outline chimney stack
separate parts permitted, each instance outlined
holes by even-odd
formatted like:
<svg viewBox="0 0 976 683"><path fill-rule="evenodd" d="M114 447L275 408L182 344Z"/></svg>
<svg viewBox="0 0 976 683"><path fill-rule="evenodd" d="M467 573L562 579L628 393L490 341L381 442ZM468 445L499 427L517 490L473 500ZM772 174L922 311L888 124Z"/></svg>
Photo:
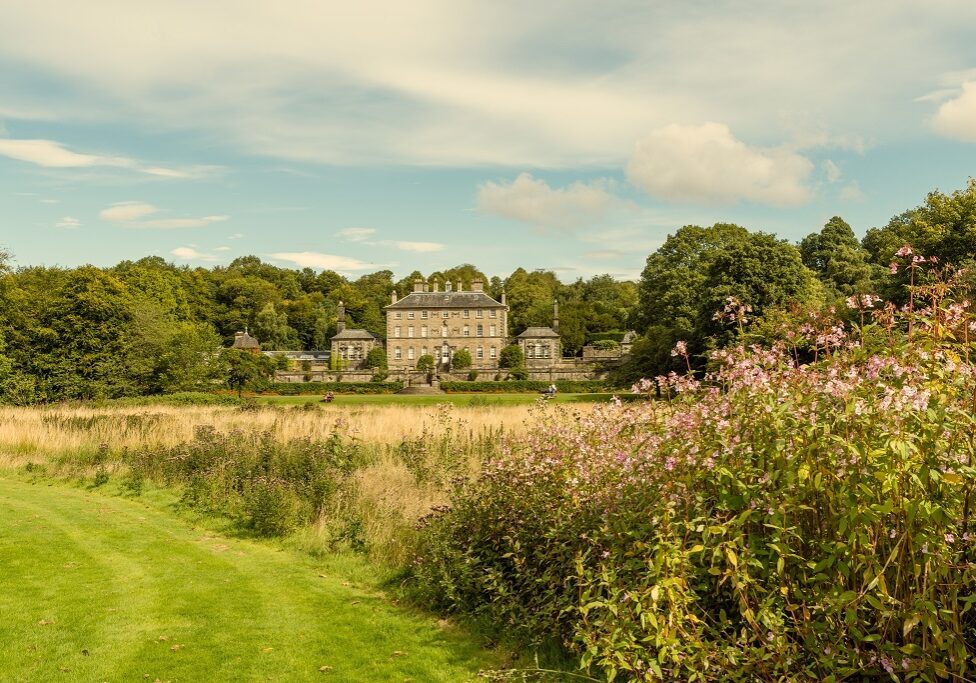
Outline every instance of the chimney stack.
<svg viewBox="0 0 976 683"><path fill-rule="evenodd" d="M559 307L558 300L554 299L553 306L553 324L552 328L557 334L559 331Z"/></svg>
<svg viewBox="0 0 976 683"><path fill-rule="evenodd" d="M447 292L451 292L451 283L450 281L446 281L444 286L444 290L447 294Z"/></svg>
<svg viewBox="0 0 976 683"><path fill-rule="evenodd" d="M507 305L506 302L506 293L504 289L503 289L501 293L501 298L500 303L503 305Z"/></svg>
<svg viewBox="0 0 976 683"><path fill-rule="evenodd" d="M459 279L456 284L456 291L459 292L463 291L462 287L462 283Z"/></svg>
<svg viewBox="0 0 976 683"><path fill-rule="evenodd" d="M422 279L416 278L414 281L414 287L413 292L424 292L424 283Z"/></svg>
<svg viewBox="0 0 976 683"><path fill-rule="evenodd" d="M345 328L345 309L344 305L341 300L338 305L337 334L342 332Z"/></svg>
<svg viewBox="0 0 976 683"><path fill-rule="evenodd" d="M398 299L398 294L396 290L394 289L391 293L391 304L393 304L397 303Z"/></svg>
<svg viewBox="0 0 976 683"><path fill-rule="evenodd" d="M432 291L435 293L439 292L439 283L435 280L432 284Z"/></svg>
<svg viewBox="0 0 976 683"><path fill-rule="evenodd" d="M483 282L480 280L472 280L472 291L477 292L483 292Z"/></svg>

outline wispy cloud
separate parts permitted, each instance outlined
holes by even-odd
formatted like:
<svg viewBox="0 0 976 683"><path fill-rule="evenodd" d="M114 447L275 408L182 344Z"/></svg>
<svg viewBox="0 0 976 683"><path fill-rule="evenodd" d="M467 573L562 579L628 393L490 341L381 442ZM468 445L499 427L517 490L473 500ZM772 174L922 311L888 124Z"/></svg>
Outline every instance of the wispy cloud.
<svg viewBox="0 0 976 683"><path fill-rule="evenodd" d="M976 142L976 80L964 82L961 86L961 92L941 105L934 117L933 124L936 130L944 136L968 142Z"/></svg>
<svg viewBox="0 0 976 683"><path fill-rule="evenodd" d="M530 173L522 173L512 182L486 182L479 186L477 194L477 206L480 211L539 226L569 229L600 220L618 200L605 189L606 181L597 181L589 183L577 182L563 188L553 188L543 180L534 178Z"/></svg>
<svg viewBox="0 0 976 683"><path fill-rule="evenodd" d="M213 166L197 166L187 169L179 169L157 166L147 166L136 160L122 156L77 152L70 149L61 142L45 139L14 139L2 137L0 132L0 155L46 168L68 169L72 168L113 167L164 178L185 179L201 176L218 168Z"/></svg>
<svg viewBox="0 0 976 683"><path fill-rule="evenodd" d="M100 218L126 227L137 228L176 229L204 227L214 223L228 220L229 216L223 215L213 215L201 217L162 218L144 219L159 213L160 209L152 204L141 202L129 201L114 204L98 213Z"/></svg>
<svg viewBox="0 0 976 683"><path fill-rule="evenodd" d="M351 272L380 269L388 266L364 262L354 258L317 252L304 251L302 252L279 252L269 255L274 259L293 263L302 268L306 267L323 270L334 270L340 272Z"/></svg>
<svg viewBox="0 0 976 683"><path fill-rule="evenodd" d="M69 216L65 216L58 221L54 226L58 228L71 230L78 229L82 225L78 218Z"/></svg>
<svg viewBox="0 0 976 683"><path fill-rule="evenodd" d="M377 232L375 228L359 227L351 227L340 230L335 235L351 242L359 242L367 240Z"/></svg>
<svg viewBox="0 0 976 683"><path fill-rule="evenodd" d="M368 243L380 246L390 247L404 251L421 253L425 253L441 251L445 248L445 244L434 242L412 241L380 240L379 241Z"/></svg>

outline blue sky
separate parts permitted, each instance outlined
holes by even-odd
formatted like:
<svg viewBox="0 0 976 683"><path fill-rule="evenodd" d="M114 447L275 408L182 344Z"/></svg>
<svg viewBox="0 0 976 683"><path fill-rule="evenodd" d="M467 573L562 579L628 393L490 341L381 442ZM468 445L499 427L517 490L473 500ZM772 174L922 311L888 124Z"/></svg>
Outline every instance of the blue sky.
<svg viewBox="0 0 976 683"><path fill-rule="evenodd" d="M351 276L389 267L399 276L472 262L491 275L506 275L516 267L554 269L564 281L601 273L636 278L647 255L680 225L729 221L796 240L840 214L860 233L921 202L928 191L960 189L976 169L976 3L950 0L930 2L665 2L545 0L533 2L232 2L0 0L0 246L12 252L18 265L106 265L155 253L179 264L216 265L250 253L279 265L334 269Z"/></svg>

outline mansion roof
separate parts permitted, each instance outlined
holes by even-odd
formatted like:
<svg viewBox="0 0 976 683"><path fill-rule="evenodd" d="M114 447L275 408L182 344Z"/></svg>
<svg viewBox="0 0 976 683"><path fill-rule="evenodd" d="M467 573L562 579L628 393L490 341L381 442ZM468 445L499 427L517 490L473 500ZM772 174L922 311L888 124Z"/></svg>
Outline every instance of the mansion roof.
<svg viewBox="0 0 976 683"><path fill-rule="evenodd" d="M333 336L330 340L375 340L376 338L373 334L365 330L359 329L351 329L347 328Z"/></svg>
<svg viewBox="0 0 976 683"><path fill-rule="evenodd" d="M520 339L531 338L559 338L560 335L549 327L530 327L515 337Z"/></svg>
<svg viewBox="0 0 976 683"><path fill-rule="evenodd" d="M394 303L387 305L384 309L426 309L449 308L463 308L502 309L507 307L483 292L472 291L468 292L458 292L411 292Z"/></svg>

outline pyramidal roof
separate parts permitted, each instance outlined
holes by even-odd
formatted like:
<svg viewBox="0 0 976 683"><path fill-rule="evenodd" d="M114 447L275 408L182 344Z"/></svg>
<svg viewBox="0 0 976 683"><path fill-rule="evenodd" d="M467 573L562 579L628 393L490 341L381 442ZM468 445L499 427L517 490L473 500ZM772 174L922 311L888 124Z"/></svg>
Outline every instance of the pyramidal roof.
<svg viewBox="0 0 976 683"><path fill-rule="evenodd" d="M492 308L499 309L507 307L483 292L473 291L452 291L450 292L412 292L397 301L386 306L385 309L418 309L425 308L429 309L442 308Z"/></svg>

